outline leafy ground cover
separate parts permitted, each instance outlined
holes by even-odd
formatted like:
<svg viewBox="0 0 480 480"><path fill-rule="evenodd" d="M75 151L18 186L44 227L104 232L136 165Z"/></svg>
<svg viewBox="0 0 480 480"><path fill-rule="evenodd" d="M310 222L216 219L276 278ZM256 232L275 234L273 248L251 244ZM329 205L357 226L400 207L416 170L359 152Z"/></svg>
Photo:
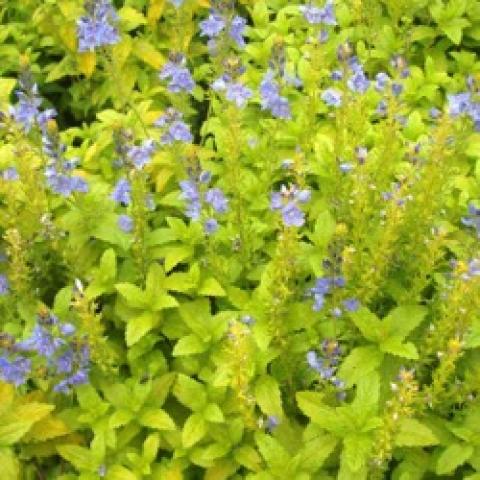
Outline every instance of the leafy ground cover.
<svg viewBox="0 0 480 480"><path fill-rule="evenodd" d="M0 2L0 479L177 480L480 479L480 64L477 59L480 37L479 0L354 0L298 3L284 0L4 0Z"/></svg>

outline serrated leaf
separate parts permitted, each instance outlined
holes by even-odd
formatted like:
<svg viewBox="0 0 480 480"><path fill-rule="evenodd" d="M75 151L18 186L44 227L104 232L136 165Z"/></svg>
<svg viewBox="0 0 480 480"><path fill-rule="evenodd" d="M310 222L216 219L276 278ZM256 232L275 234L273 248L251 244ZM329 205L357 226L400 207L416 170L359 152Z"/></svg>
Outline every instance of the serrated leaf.
<svg viewBox="0 0 480 480"><path fill-rule="evenodd" d="M368 435L354 434L349 434L343 440L342 461L345 461L352 472L356 472L359 471L365 467L368 459L371 447L372 441Z"/></svg>
<svg viewBox="0 0 480 480"><path fill-rule="evenodd" d="M349 387L350 386L358 383L364 376L378 368L382 362L384 355L376 346L370 345L372 346L367 346L354 348L344 360L341 365L338 372L338 377L345 381Z"/></svg>
<svg viewBox="0 0 480 480"><path fill-rule="evenodd" d="M426 426L417 420L416 419L401 419L399 430L395 439L395 444L398 446L404 446L409 447L437 445L439 441L432 431Z"/></svg>
<svg viewBox="0 0 480 480"><path fill-rule="evenodd" d="M262 459L258 453L254 448L249 445L243 445L236 449L235 448L233 455L236 461L241 465L255 472L256 471L260 470L261 464Z"/></svg>
<svg viewBox="0 0 480 480"><path fill-rule="evenodd" d="M382 336L382 322L375 314L365 307L361 307L358 311L350 313L350 317L355 325L360 331L365 339L375 342L380 340Z"/></svg>
<svg viewBox="0 0 480 480"><path fill-rule="evenodd" d="M315 472L320 469L329 456L333 453L338 443L337 439L334 435L326 434L318 434L313 438L305 442L300 452L302 460L301 463L304 470L312 472Z"/></svg>
<svg viewBox="0 0 480 480"><path fill-rule="evenodd" d="M25 437L26 441L40 442L48 440L69 434L70 430L62 419L49 416L34 424Z"/></svg>
<svg viewBox="0 0 480 480"><path fill-rule="evenodd" d="M21 478L20 473L20 463L11 449L7 448L0 448L0 456L1 476L2 480L18 480Z"/></svg>
<svg viewBox="0 0 480 480"><path fill-rule="evenodd" d="M109 466L108 471L107 480L139 480L139 478L130 470L123 466L119 465L114 465L110 467Z"/></svg>
<svg viewBox="0 0 480 480"><path fill-rule="evenodd" d="M396 336L404 340L413 330L421 324L428 312L426 307L415 305L409 306L400 306L391 311L382 321L387 329L390 336Z"/></svg>
<svg viewBox="0 0 480 480"><path fill-rule="evenodd" d="M296 397L297 403L301 411L316 424L328 431L341 435L348 427L343 418L339 416L334 408L323 403L321 394L314 392L303 391L305 392L297 392Z"/></svg>
<svg viewBox="0 0 480 480"><path fill-rule="evenodd" d="M176 428L175 424L173 420L164 410L160 409L152 409L147 409L142 412L139 418L139 423L146 427L153 428L159 430L175 430Z"/></svg>
<svg viewBox="0 0 480 480"><path fill-rule="evenodd" d="M255 385L255 399L261 410L266 415L282 416L283 414L280 389L277 381L273 377L265 375L258 379Z"/></svg>
<svg viewBox="0 0 480 480"><path fill-rule="evenodd" d="M182 444L184 448L190 448L201 440L205 435L207 431L206 424L205 420L201 414L193 413L186 421L183 427L182 432Z"/></svg>
<svg viewBox="0 0 480 480"><path fill-rule="evenodd" d="M275 468L279 468L286 467L290 459L290 456L283 446L273 437L260 432L255 433L255 440L262 456L270 467Z"/></svg>
<svg viewBox="0 0 480 480"><path fill-rule="evenodd" d="M181 338L176 344L172 352L173 356L179 356L192 355L202 353L206 351L208 347L197 335L193 334Z"/></svg>
<svg viewBox="0 0 480 480"><path fill-rule="evenodd" d="M84 447L76 445L60 445L56 447L59 455L70 463L79 471L97 472L99 466L99 462L96 458L92 451Z"/></svg>
<svg viewBox="0 0 480 480"><path fill-rule="evenodd" d="M27 421L13 421L6 424L0 426L0 447L7 446L11 446L17 442L28 432L32 425L32 423Z"/></svg>
<svg viewBox="0 0 480 480"><path fill-rule="evenodd" d="M227 295L225 291L218 281L214 277L209 277L201 282L201 284L198 290L198 295L209 296L219 297Z"/></svg>
<svg viewBox="0 0 480 480"><path fill-rule="evenodd" d="M152 312L147 311L129 320L127 324L125 335L126 343L129 347L135 344L156 326L157 320Z"/></svg>
<svg viewBox="0 0 480 480"><path fill-rule="evenodd" d="M206 299L199 299L195 301L183 303L179 308L179 312L182 319L186 324L198 337L204 341L209 341L211 337L210 330L212 319L210 312L210 302Z"/></svg>
<svg viewBox="0 0 480 480"><path fill-rule="evenodd" d="M117 283L115 286L116 290L120 293L125 300L128 306L139 309L149 309L149 304L148 299L144 291L135 285L128 283Z"/></svg>
<svg viewBox="0 0 480 480"><path fill-rule="evenodd" d="M164 56L150 43L142 39L137 39L134 45L133 52L135 56L153 68L158 70L162 67L165 62Z"/></svg>
<svg viewBox="0 0 480 480"><path fill-rule="evenodd" d="M157 455L159 449L160 443L160 438L157 433L153 433L148 436L145 441L143 445L143 457L148 463L152 463L155 459Z"/></svg>
<svg viewBox="0 0 480 480"><path fill-rule="evenodd" d="M436 465L436 473L440 475L452 474L457 468L465 463L471 456L474 450L472 445L455 443L448 446L439 456Z"/></svg>
<svg viewBox="0 0 480 480"><path fill-rule="evenodd" d="M209 422L216 423L223 423L225 420L224 416L222 411L218 405L214 403L209 403L205 408L202 413L205 420Z"/></svg>
<svg viewBox="0 0 480 480"><path fill-rule="evenodd" d="M410 342L402 343L402 337L391 337L385 341L380 344L380 351L401 357L415 360L419 358L417 350L414 344Z"/></svg>
<svg viewBox="0 0 480 480"><path fill-rule="evenodd" d="M123 6L118 12L121 21L126 31L129 31L134 29L141 25L146 24L147 20L145 19L144 15L134 8L129 6Z"/></svg>
<svg viewBox="0 0 480 480"><path fill-rule="evenodd" d="M207 398L205 389L203 385L195 380L183 374L179 374L172 390L174 396L184 405L194 411L198 411L205 407Z"/></svg>

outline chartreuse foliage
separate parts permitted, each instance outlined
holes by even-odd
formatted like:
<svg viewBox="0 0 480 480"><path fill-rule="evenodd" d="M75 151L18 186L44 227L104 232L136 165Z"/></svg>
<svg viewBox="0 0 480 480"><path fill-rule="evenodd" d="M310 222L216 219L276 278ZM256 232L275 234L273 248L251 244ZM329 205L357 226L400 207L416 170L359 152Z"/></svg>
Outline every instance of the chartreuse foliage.
<svg viewBox="0 0 480 480"><path fill-rule="evenodd" d="M0 480L243 480L415 480L441 478L480 480L480 63L477 58L480 35L480 1L474 0L78 0L2 0L0 4Z"/></svg>

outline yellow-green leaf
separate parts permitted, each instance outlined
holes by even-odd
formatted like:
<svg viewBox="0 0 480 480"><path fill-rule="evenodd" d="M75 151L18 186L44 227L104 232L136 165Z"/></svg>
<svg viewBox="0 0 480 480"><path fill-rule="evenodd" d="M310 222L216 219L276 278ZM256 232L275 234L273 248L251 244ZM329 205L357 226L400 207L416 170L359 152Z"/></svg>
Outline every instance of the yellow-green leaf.
<svg viewBox="0 0 480 480"><path fill-rule="evenodd" d="M83 74L88 78L90 78L95 70L96 62L96 55L94 51L92 52L80 52L77 56L79 71Z"/></svg>
<svg viewBox="0 0 480 480"><path fill-rule="evenodd" d="M165 62L164 56L152 45L148 42L144 40L137 40L133 49L133 54L141 60L152 67L156 69L160 69Z"/></svg>

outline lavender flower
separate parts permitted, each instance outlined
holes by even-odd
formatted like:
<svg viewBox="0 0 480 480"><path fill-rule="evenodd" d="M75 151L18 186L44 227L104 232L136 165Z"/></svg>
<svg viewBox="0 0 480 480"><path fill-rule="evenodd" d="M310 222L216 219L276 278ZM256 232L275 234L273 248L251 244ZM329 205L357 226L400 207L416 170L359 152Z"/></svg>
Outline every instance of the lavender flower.
<svg viewBox="0 0 480 480"><path fill-rule="evenodd" d="M38 323L37 323L34 328L30 337L24 341L17 343L17 348L22 351L36 352L47 359L54 356L58 349L66 344L63 339L56 337L46 328Z"/></svg>
<svg viewBox="0 0 480 480"><path fill-rule="evenodd" d="M299 7L300 11L304 16L308 23L315 25L320 24L331 25L335 25L337 24L334 11L334 6L332 1L327 1L324 8L320 8L313 5L311 3L307 5L303 5Z"/></svg>
<svg viewBox="0 0 480 480"><path fill-rule="evenodd" d="M272 210L280 210L283 222L285 226L289 227L293 226L300 227L305 223L305 216L302 210L298 207L298 203L303 204L309 202L311 194L309 190L299 190L293 185L288 188L283 184L279 192L272 192L270 199L270 206Z"/></svg>
<svg viewBox="0 0 480 480"><path fill-rule="evenodd" d="M210 38L208 43L211 51L216 50L216 40L223 32L227 32L229 37L236 43L239 48L244 48L245 44L243 36L247 22L244 18L237 15L235 15L230 19L226 16L215 10L212 10L207 18L200 23L200 35Z"/></svg>
<svg viewBox="0 0 480 480"><path fill-rule="evenodd" d="M392 91L393 95L398 97L402 92L403 90L403 85L399 83L395 82L393 83L392 84Z"/></svg>
<svg viewBox="0 0 480 480"><path fill-rule="evenodd" d="M271 416L268 416L266 421L265 424L265 429L270 433L271 433L280 425L280 421L278 417L274 415L269 415Z"/></svg>
<svg viewBox="0 0 480 480"><path fill-rule="evenodd" d="M199 174L198 178L192 177L188 180L180 181L181 194L181 198L187 201L187 207L185 212L186 216L195 221L199 220L202 215L202 210L205 205L210 205L215 213L226 213L228 210L228 200L221 189L217 188L210 188L204 194L202 186L207 184L211 179L211 173L204 171ZM214 218L210 216L204 221L204 230L207 235L211 235L218 230L218 221Z"/></svg>
<svg viewBox="0 0 480 480"><path fill-rule="evenodd" d="M64 159L63 156L66 150L66 146L60 142L59 134L54 120L49 119L45 124L41 125L42 131L42 147L45 155L50 158L44 172L48 187L54 192L66 197L70 196L73 192L88 193L88 183L81 177L72 175L71 173L78 163L77 159Z"/></svg>
<svg viewBox="0 0 480 480"><path fill-rule="evenodd" d="M123 179L118 180L113 192L112 191L111 197L115 202L121 204L125 206L129 205L131 201L131 183L125 178L121 178Z"/></svg>
<svg viewBox="0 0 480 480"><path fill-rule="evenodd" d="M9 360L6 356L0 356L0 379L5 382L10 383L18 387L26 382L27 378L31 371L31 361L25 357L19 356L13 360Z"/></svg>
<svg viewBox="0 0 480 480"><path fill-rule="evenodd" d="M149 162L151 157L155 151L155 145L153 140L147 139L139 146L132 146L128 148L127 152L127 156L137 169L143 168Z"/></svg>
<svg viewBox="0 0 480 480"><path fill-rule="evenodd" d="M212 89L216 91L226 91L226 99L236 104L238 108L243 108L247 104L248 100L252 97L252 91L241 83L232 81L229 75L224 75L212 83Z"/></svg>
<svg viewBox="0 0 480 480"><path fill-rule="evenodd" d="M217 220L213 218L210 218L205 221L204 226L204 230L207 235L210 235L214 233L218 230L218 224Z"/></svg>
<svg viewBox="0 0 480 480"><path fill-rule="evenodd" d="M0 274L0 296L4 296L8 294L9 292L9 283L8 279L5 274Z"/></svg>
<svg viewBox="0 0 480 480"><path fill-rule="evenodd" d="M354 66L354 72L347 82L348 87L354 92L360 93L364 93L368 90L370 83L363 70L361 66Z"/></svg>
<svg viewBox="0 0 480 480"><path fill-rule="evenodd" d="M181 55L171 55L171 59L164 66L160 72L159 77L162 80L169 80L168 86L168 90L173 93L177 93L184 91L191 93L195 87L195 83L187 67L185 66L186 62L185 56Z"/></svg>
<svg viewBox="0 0 480 480"><path fill-rule="evenodd" d="M201 206L200 193L196 184L193 180L186 180L180 182L180 187L182 191L181 198L187 200L187 206L186 215L193 220L199 220L201 213Z"/></svg>
<svg viewBox="0 0 480 480"><path fill-rule="evenodd" d="M9 167L4 170L1 173L3 180L10 181L14 181L19 179L19 175L17 169L14 167Z"/></svg>
<svg viewBox="0 0 480 480"><path fill-rule="evenodd" d="M330 78L334 81L339 81L343 79L343 72L340 70L335 70L331 72Z"/></svg>
<svg viewBox="0 0 480 480"><path fill-rule="evenodd" d="M133 219L129 215L123 214L118 217L118 225L121 230L126 233L130 233L133 229L134 225L134 223Z"/></svg>
<svg viewBox="0 0 480 480"><path fill-rule="evenodd" d="M290 119L291 115L290 106L288 100L284 97L280 95L280 86L274 79L274 74L270 69L264 76L260 85L261 105L264 110L269 109L274 117L284 119Z"/></svg>
<svg viewBox="0 0 480 480"><path fill-rule="evenodd" d="M243 36L245 28L247 23L245 19L246 18L236 15L232 19L229 30L229 35L236 43L239 48L245 48L245 42Z"/></svg>
<svg viewBox="0 0 480 480"><path fill-rule="evenodd" d="M221 213L226 213L228 209L228 200L223 193L219 188L213 188L208 190L205 194L205 202L211 205L216 212Z"/></svg>
<svg viewBox="0 0 480 480"><path fill-rule="evenodd" d="M342 301L343 305L348 312L353 312L357 311L360 307L360 303L357 299L353 298L349 298Z"/></svg>
<svg viewBox="0 0 480 480"><path fill-rule="evenodd" d="M322 342L321 347L322 356L319 356L316 351L312 350L307 353L306 357L308 366L313 370L319 374L321 379L327 381L337 389L342 390L345 388L345 383L336 377L336 373L342 352L337 341L335 340L326 339ZM344 399L344 392L340 390L338 397L340 399Z"/></svg>
<svg viewBox="0 0 480 480"><path fill-rule="evenodd" d="M390 77L385 72L381 72L376 75L375 79L376 79L375 85L375 89L380 92L384 91L384 90L386 86L390 80Z"/></svg>
<svg viewBox="0 0 480 480"><path fill-rule="evenodd" d="M476 230L478 236L480 236L480 208L475 207L473 204L468 204L468 215L460 220L465 226L473 228Z"/></svg>
<svg viewBox="0 0 480 480"><path fill-rule="evenodd" d="M119 42L120 38L118 30L115 24L118 20L118 16L115 10L111 4L110 0L87 0L85 3L85 8L87 15L81 17L77 22L77 26L78 48L79 52L94 51L96 48L108 45L113 45Z"/></svg>
<svg viewBox="0 0 480 480"><path fill-rule="evenodd" d="M38 87L33 78L31 71L27 67L19 74L19 88L15 93L19 102L14 106L10 108L10 112L14 120L22 126L26 134L32 129L35 124L39 124L46 114L43 115L39 108L43 101L41 97L39 96ZM49 110L45 111L54 116L54 110Z"/></svg>
<svg viewBox="0 0 480 480"><path fill-rule="evenodd" d="M383 100L381 100L378 104L376 109L376 113L380 116L383 117L387 115L388 111L388 107L387 103Z"/></svg>
<svg viewBox="0 0 480 480"><path fill-rule="evenodd" d="M331 277L323 277L317 278L314 286L307 291L307 295L313 297L314 301L312 308L312 310L317 312L322 310L325 304L327 295L331 293L334 288L343 288L345 285L345 280L343 276L339 275L336 275ZM357 305L355 299L351 298L344 301L343 305L347 311L354 311ZM340 313L340 314L344 313L340 310L335 312L335 314Z"/></svg>
<svg viewBox="0 0 480 480"><path fill-rule="evenodd" d="M37 96L38 90L35 84L33 90L30 92L17 91L16 94L19 101L17 105L12 110L12 114L15 121L22 125L25 132L28 133L35 123L40 112L39 108L42 102L41 98Z"/></svg>
<svg viewBox="0 0 480 480"><path fill-rule="evenodd" d="M168 108L165 114L160 117L155 121L154 125L165 129L160 142L163 145L167 145L176 142L180 142L189 143L193 141L193 137L190 131L190 127L182 120L183 114L172 108Z"/></svg>
<svg viewBox="0 0 480 480"><path fill-rule="evenodd" d="M201 29L200 35L205 36L209 38L215 38L225 29L226 23L223 17L219 13L212 11L208 17L204 20L199 23L200 31Z"/></svg>
<svg viewBox="0 0 480 480"><path fill-rule="evenodd" d="M341 106L342 102L342 92L333 88L330 88L326 90L321 94L321 99L329 106L335 107L337 108Z"/></svg>
<svg viewBox="0 0 480 480"><path fill-rule="evenodd" d="M460 115L468 112L470 107L471 95L468 91L464 93L461 93L447 96L448 101L449 105L449 112L452 117L456 117Z"/></svg>

